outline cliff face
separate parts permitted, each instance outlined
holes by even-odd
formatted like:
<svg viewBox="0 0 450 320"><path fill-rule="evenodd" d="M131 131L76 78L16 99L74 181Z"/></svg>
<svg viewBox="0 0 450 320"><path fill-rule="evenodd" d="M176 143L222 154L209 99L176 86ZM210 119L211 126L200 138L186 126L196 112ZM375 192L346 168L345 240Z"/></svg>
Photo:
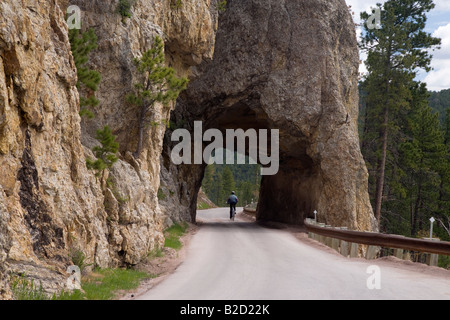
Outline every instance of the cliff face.
<svg viewBox="0 0 450 320"><path fill-rule="evenodd" d="M57 4L51 1L28 1L24 3L11 0L0 3L0 108L1 112L0 159L0 196L2 205L0 211L0 235L1 267L10 271L22 272L40 279L43 269L57 270L53 279L55 283L62 279L58 275L69 261L68 250L71 246L80 246L91 259L95 256L98 263L104 266L107 260L102 252L107 251L106 216L103 206L101 192L84 163L83 148L80 141L80 119L78 115L78 93L75 86L77 79L76 72L71 54L64 15ZM52 285L52 281L46 281L47 285Z"/></svg>
<svg viewBox="0 0 450 320"><path fill-rule="evenodd" d="M181 74L187 75L191 66L212 55L216 22L209 0L184 1L181 7L172 9L169 1L136 1L132 18L125 20L116 12L118 1L70 1L81 8L83 29L93 27L98 37L99 49L91 55L91 66L102 74L103 79L97 95L101 103L95 111L95 120L79 119L79 95L76 88L77 76L71 53L65 16L67 1L25 1L5 0L0 3L0 239L0 298L9 298L10 294L7 284L9 273L24 273L38 281L48 290L57 290L68 276L65 272L73 252L82 251L86 257L86 263L93 263L101 267L135 264L157 245L162 245L164 240L162 233L164 216L158 206L157 193L159 186L159 158L161 153L164 124L146 131L145 149L140 159L135 159L128 154L136 145L136 112L125 103L125 96L131 89L135 80L135 72L132 60L151 47L155 35L165 36L167 61ZM104 191L92 172L86 169L85 156L93 156L90 150L96 143L93 137L96 130L107 124L112 128L121 145L121 157L109 174L111 186ZM159 106L154 110L154 121L168 120L170 109Z"/></svg>
<svg viewBox="0 0 450 320"><path fill-rule="evenodd" d="M193 120L204 120L204 128L273 128L280 129L280 174L264 178L261 191L262 202L258 206L258 219L299 223L315 209L319 210L319 218L327 223L365 230L376 230L367 193L367 173L358 147L356 78L358 66L356 39L351 19L343 0L262 0L246 1L230 0L219 22L217 0L182 0L179 6L172 0L136 0L130 18L124 20L117 11L118 0L70 0L82 10L82 29L93 28L98 38L98 49L91 53L89 65L101 73L103 79L96 94L101 104L94 110L95 118L91 120L79 117L79 94L76 87L77 76L69 42L65 13L69 2L65 0L1 0L0 8L0 298L9 298L11 294L7 284L11 273L24 273L38 281L49 291L59 289L67 277L65 270L72 262L72 253L81 251L86 257L85 263L109 267L137 264L152 249L163 244L163 230L166 220L195 219L196 201L205 166L174 166L170 160L170 133L164 125L170 119L179 127L191 129ZM192 82L174 106L157 105L152 113L152 123L145 133L143 151L137 160L131 154L137 146L137 109L126 103L125 98L138 78L132 61L151 47L156 34L164 39L167 64L175 69L178 75L188 76ZM106 188L85 165L85 157L92 157L91 149L98 143L94 138L96 130L109 124L120 143L120 159L108 173L109 183Z"/></svg>
<svg viewBox="0 0 450 320"><path fill-rule="evenodd" d="M359 63L355 29L345 1L313 0L295 1L259 0L255 1L229 1L226 12L221 16L217 35L214 59L200 67L204 72L192 82L178 101L173 117L174 121L181 118L187 123L186 128L192 130L194 121L203 120L203 131L211 128L280 129L280 167L277 175L263 176L257 212L257 219L300 224L317 209L319 221L336 226L344 226L358 230L376 230L377 226L373 216L367 189L368 174L360 151L357 124L358 111L357 75ZM164 175L182 182L186 190L195 190L179 199L190 210L191 216L195 220L195 199L203 177L204 165L175 166L168 161L173 146L168 141L164 149Z"/></svg>

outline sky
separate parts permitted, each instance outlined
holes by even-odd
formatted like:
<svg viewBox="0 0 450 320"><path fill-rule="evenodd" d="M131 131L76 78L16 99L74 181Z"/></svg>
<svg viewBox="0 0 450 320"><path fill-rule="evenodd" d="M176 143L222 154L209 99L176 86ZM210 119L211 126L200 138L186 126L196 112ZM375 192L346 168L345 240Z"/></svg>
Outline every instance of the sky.
<svg viewBox="0 0 450 320"><path fill-rule="evenodd" d="M419 80L426 83L429 90L434 91L438 91L450 88L450 0L434 0L436 7L428 13L428 19L425 31L430 33L435 37L441 38L441 49L437 50L432 53L433 57L431 64L433 70L428 73L424 71L419 73L417 80ZM384 3L384 0L345 0L347 4L352 6L352 10L355 12L354 16L355 22L360 23L360 12L367 11L369 12L371 7L375 7L376 3ZM366 72L366 68L364 64L361 63L360 72ZM363 62L366 57L362 53L360 57ZM358 36L360 33L360 29L357 30Z"/></svg>

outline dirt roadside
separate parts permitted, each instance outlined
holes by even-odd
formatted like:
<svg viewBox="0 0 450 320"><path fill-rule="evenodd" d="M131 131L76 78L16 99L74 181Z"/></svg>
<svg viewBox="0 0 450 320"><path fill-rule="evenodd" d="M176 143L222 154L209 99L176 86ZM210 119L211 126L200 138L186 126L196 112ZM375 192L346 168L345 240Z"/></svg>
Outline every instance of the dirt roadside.
<svg viewBox="0 0 450 320"><path fill-rule="evenodd" d="M134 268L139 271L143 271L156 276L155 278L148 279L141 282L138 288L126 292L122 291L117 293L117 300L133 300L140 295L150 290L164 280L168 276L174 272L182 263L185 260L191 238L196 234L201 226L201 223L193 224L188 222L188 227L185 234L179 239L183 246L178 250L170 248L162 248L162 257L149 257Z"/></svg>

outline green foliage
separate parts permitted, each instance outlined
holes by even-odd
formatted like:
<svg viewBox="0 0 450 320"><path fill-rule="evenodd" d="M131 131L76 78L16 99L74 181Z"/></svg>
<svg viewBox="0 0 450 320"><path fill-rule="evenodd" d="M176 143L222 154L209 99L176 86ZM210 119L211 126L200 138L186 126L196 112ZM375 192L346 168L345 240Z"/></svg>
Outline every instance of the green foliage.
<svg viewBox="0 0 450 320"><path fill-rule="evenodd" d="M122 21L124 21L128 18L132 18L132 14L131 10L133 6L135 1L133 0L119 0L119 1L116 12L117 11L122 17Z"/></svg>
<svg viewBox="0 0 450 320"><path fill-rule="evenodd" d="M450 89L446 89L448 90L444 90L437 92L430 92L429 103L430 107L439 114L439 119L442 124L446 118L446 113L450 108Z"/></svg>
<svg viewBox="0 0 450 320"><path fill-rule="evenodd" d="M146 279L153 278L154 276L145 272L139 271L132 269L101 269L97 268L88 276L83 279L82 286L83 292L79 290L75 290L72 292L65 292L63 291L58 294L53 296L52 300L110 300L115 298L118 291L125 290L131 290L137 288L141 281Z"/></svg>
<svg viewBox="0 0 450 320"><path fill-rule="evenodd" d="M444 268L446 269L450 269L450 256L440 255L438 259L438 267Z"/></svg>
<svg viewBox="0 0 450 320"><path fill-rule="evenodd" d="M166 198L166 196L164 192L161 188L159 188L157 194L158 200L160 200L164 201Z"/></svg>
<svg viewBox="0 0 450 320"><path fill-rule="evenodd" d="M222 201L226 201L227 195L230 195L233 190L234 192L236 188L235 183L233 176L233 174L228 165L225 165L223 169L222 178L222 187L223 195L222 199L225 199Z"/></svg>
<svg viewBox="0 0 450 320"><path fill-rule="evenodd" d="M92 149L97 159L93 160L89 158L85 161L88 169L96 171L96 176L102 175L105 169L108 169L119 159L115 156L119 148L119 144L115 141L116 137L112 133L111 129L107 125L102 129L97 130L96 138L101 144L101 146L97 146Z"/></svg>
<svg viewBox="0 0 450 320"><path fill-rule="evenodd" d="M182 0L171 0L170 7L172 9L177 9L181 8L182 4Z"/></svg>
<svg viewBox="0 0 450 320"><path fill-rule="evenodd" d="M74 290L71 292L70 292L62 290L58 293L56 293L52 295L51 300L83 300L86 298L85 297L84 293L80 290Z"/></svg>
<svg viewBox="0 0 450 320"><path fill-rule="evenodd" d="M366 63L368 73L361 85L365 93L363 102L364 116L362 134L362 149L370 173L369 189L374 205L376 218L381 221L381 212L390 192L401 192L399 178L386 181L386 177L398 176L406 173L399 169L397 163L399 159L398 140L404 138L404 129L412 119L406 119L413 107L412 101L418 90L418 86L414 79L419 69L430 70L431 55L428 49L435 48L440 44L440 40L423 31L425 27L426 15L434 6L432 0L412 0L402 1L388 0L382 5L380 4L382 27L378 29L369 29L365 23L360 47L367 52L368 57ZM409 148L413 155L416 149L414 144L403 146L404 150ZM362 13L361 17L364 22L368 19L371 13ZM420 94L420 104L424 101ZM399 194L407 195L404 191Z"/></svg>
<svg viewBox="0 0 450 320"><path fill-rule="evenodd" d="M69 39L70 41L72 54L74 58L78 79L77 86L78 90L87 95L87 96L80 94L80 115L91 118L95 117L93 113L90 109L97 106L100 103L94 94L98 90L98 86L101 81L101 77L100 73L94 70L90 69L87 65L91 51L97 49L97 37L93 29L89 29L88 31L82 33L77 29L71 29L69 32Z"/></svg>
<svg viewBox="0 0 450 320"><path fill-rule="evenodd" d="M226 9L227 1L225 0L219 0L217 3L217 9L219 13L222 13L226 11Z"/></svg>
<svg viewBox="0 0 450 320"><path fill-rule="evenodd" d="M181 237L185 234L188 227L188 223L182 222L184 223L177 223L173 225L164 231L165 238L165 242L164 246L170 248L172 248L178 250L182 247L182 242L181 244L180 237Z"/></svg>
<svg viewBox="0 0 450 320"><path fill-rule="evenodd" d="M416 236L423 225L432 215L436 216L439 206L439 191L441 180L440 172L444 163L447 151L445 146L443 133L440 129L438 117L427 104L428 98L425 86L423 84L412 89L413 94L410 103L410 110L403 115L402 136L397 141L397 147L398 153L396 161L397 165L396 169L397 174L388 180L391 190L392 197L398 199L397 203L389 202L385 204L388 211L393 207L397 213L406 218L410 215L408 223L411 235ZM384 223L387 228L392 223ZM385 218L389 221L389 215Z"/></svg>
<svg viewBox="0 0 450 320"><path fill-rule="evenodd" d="M86 257L83 251L79 249L72 248L69 253L69 258L72 260L73 264L79 267L81 272L88 266L92 264L86 264L85 261Z"/></svg>
<svg viewBox="0 0 450 320"><path fill-rule="evenodd" d="M198 201L197 204L197 209L199 210L203 210L212 208L212 206L205 202Z"/></svg>
<svg viewBox="0 0 450 320"><path fill-rule="evenodd" d="M185 89L188 82L187 78L181 77L177 77L173 68L165 67L164 48L164 43L162 39L156 36L152 48L144 53L142 57L134 60L137 71L141 74L141 81L134 85L134 92L127 95L127 101L131 104L139 107L139 111L137 115L139 133L138 140L138 145L135 154L137 158L142 150L142 143L144 132L146 128L146 124L151 122L150 115L155 103L160 103L166 106L177 99L181 91Z"/></svg>
<svg viewBox="0 0 450 320"><path fill-rule="evenodd" d="M34 284L34 280L28 278L23 274L19 274L21 275L16 275L12 277L11 283L10 285L14 300L48 300L49 298L43 289L41 285L39 287Z"/></svg>
<svg viewBox="0 0 450 320"><path fill-rule="evenodd" d="M142 106L148 104L153 105L153 103L158 102L167 105L178 97L179 93L186 88L188 82L187 78L182 78L176 77L174 69L165 66L164 49L164 44L161 38L157 36L154 41L153 48L145 52L141 59L135 59L134 61L138 72L144 76L143 81L139 83L135 84L135 93L128 95L128 101L136 105Z"/></svg>
<svg viewBox="0 0 450 320"><path fill-rule="evenodd" d="M159 257L163 257L164 255L164 253L162 249L158 247L155 248L149 252L147 257L151 260Z"/></svg>
<svg viewBox="0 0 450 320"><path fill-rule="evenodd" d="M132 269L98 269L94 272L98 275L87 280L86 282L82 284L82 287L85 292L85 298L89 300L110 300L114 298L117 291L122 290L130 290L136 288L142 280L154 277L146 272L137 271Z"/></svg>
<svg viewBox="0 0 450 320"><path fill-rule="evenodd" d="M225 203L231 192L234 190L239 199L239 203L243 205L251 203L253 199L254 203L258 200L260 183L261 178L260 173L260 166L249 164L248 158L247 156L246 164L240 165L223 165L211 164L206 167L204 177L202 183L202 187L205 193L212 202L218 206L225 206ZM235 153L235 158L237 157L237 153Z"/></svg>
<svg viewBox="0 0 450 320"><path fill-rule="evenodd" d="M154 276L145 272L129 269L97 269L90 276L86 277L82 284L83 292L79 290L75 290L72 292L62 291L51 296L45 293L42 286L37 287L32 280L23 275L14 276L11 282L11 288L14 300L109 300L115 298L116 292L123 290L131 290L136 288L142 280L153 278Z"/></svg>

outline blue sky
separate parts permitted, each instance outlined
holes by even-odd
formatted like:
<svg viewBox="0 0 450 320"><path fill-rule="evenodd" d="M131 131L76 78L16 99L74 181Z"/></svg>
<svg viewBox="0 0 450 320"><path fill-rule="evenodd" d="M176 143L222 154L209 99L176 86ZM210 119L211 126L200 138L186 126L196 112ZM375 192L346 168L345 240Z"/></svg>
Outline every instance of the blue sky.
<svg viewBox="0 0 450 320"><path fill-rule="evenodd" d="M427 31L433 34L433 36L441 38L442 44L441 49L433 52L433 59L431 64L434 69L428 73L422 72L419 75L417 79L426 83L429 90L438 91L450 88L450 0L435 0L436 7L428 15L426 30ZM360 13L364 11L369 11L371 7L375 7L376 3L381 2L382 4L385 0L346 0L347 4L352 6L352 11L355 12L354 16L355 22L360 23ZM366 72L365 64L361 64L360 72ZM365 60L365 56L361 54L361 60ZM358 35L360 34L360 30L358 29Z"/></svg>

